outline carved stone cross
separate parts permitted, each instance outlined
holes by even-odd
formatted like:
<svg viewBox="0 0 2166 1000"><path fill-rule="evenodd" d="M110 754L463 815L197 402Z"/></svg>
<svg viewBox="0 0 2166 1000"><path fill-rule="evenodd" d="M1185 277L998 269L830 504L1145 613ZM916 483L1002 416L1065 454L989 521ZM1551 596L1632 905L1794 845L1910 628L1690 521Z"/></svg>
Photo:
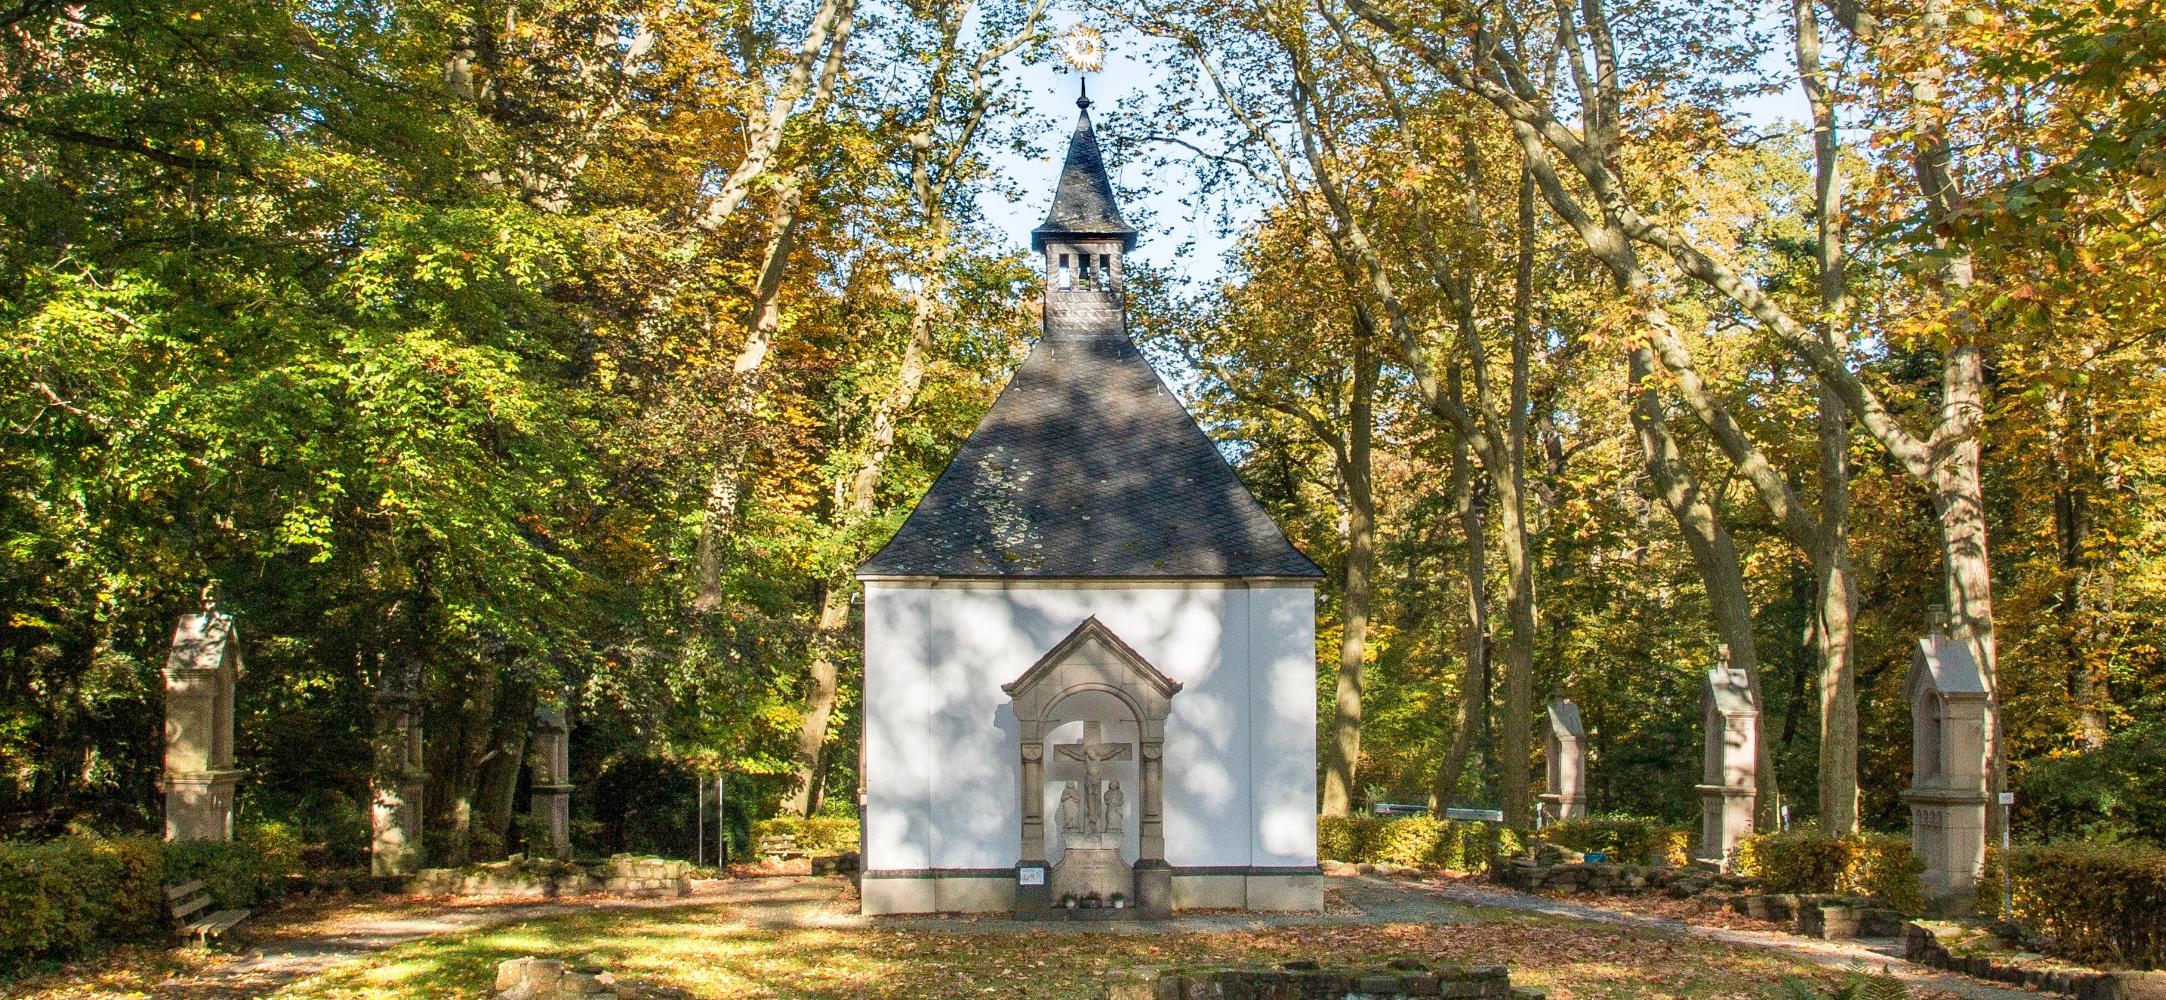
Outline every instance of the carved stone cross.
<svg viewBox="0 0 2166 1000"><path fill-rule="evenodd" d="M1056 745L1055 749L1059 759L1083 763L1084 779L1082 783L1085 832L1095 834L1103 831L1105 811L1103 805L1104 764L1108 762L1124 762L1131 759L1131 745L1126 742L1110 746L1101 743L1101 723L1086 720L1081 743Z"/></svg>

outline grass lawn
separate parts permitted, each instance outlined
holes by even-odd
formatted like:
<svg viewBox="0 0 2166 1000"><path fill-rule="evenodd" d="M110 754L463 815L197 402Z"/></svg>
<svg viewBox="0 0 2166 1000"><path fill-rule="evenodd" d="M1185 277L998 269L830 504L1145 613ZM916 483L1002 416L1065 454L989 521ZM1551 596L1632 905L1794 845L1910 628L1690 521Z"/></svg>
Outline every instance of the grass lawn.
<svg viewBox="0 0 2166 1000"><path fill-rule="evenodd" d="M719 908L694 906L683 909L572 914L406 945L295 985L276 996L314 1000L409 997L488 998L496 962L531 954L600 966L656 990L646 995L703 997L985 997L1086 998L1094 996L1102 970L1144 964L1315 959L1352 962L1407 957L1511 965L1514 984L1545 989L1553 1000L1613 997L1696 998L1769 996L1783 975L1815 973L1779 958L1642 932L1522 917L1475 924L1302 927L1249 932L1163 934L965 933L900 930L778 930L745 927Z"/></svg>

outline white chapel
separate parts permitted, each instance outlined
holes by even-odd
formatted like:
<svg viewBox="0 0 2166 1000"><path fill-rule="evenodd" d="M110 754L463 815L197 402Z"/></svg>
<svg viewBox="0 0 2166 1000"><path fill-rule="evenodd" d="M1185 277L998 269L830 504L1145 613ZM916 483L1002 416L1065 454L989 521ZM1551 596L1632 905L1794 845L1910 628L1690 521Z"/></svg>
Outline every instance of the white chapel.
<svg viewBox="0 0 2166 1000"><path fill-rule="evenodd" d="M1189 907L1320 911L1323 894L1316 853L1315 565L1292 546L1132 342L1126 326L1122 260L1138 237L1121 215L1084 100L1047 219L1031 236L1045 263L1044 333L979 424L889 543L857 571L864 588L861 900L864 913L995 912L1054 919L1156 917Z"/></svg>

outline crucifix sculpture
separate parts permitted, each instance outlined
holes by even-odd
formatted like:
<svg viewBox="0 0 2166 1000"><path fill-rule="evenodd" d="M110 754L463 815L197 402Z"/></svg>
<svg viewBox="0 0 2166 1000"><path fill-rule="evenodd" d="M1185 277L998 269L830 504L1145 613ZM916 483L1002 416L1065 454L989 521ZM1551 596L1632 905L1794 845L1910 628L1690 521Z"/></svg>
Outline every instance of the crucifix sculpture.
<svg viewBox="0 0 2166 1000"><path fill-rule="evenodd" d="M1124 762L1131 759L1131 746L1125 742L1109 746L1101 743L1101 722L1086 720L1081 743L1056 745L1055 750L1060 759L1082 763L1084 771L1082 786L1082 828L1079 832L1089 836L1108 832L1118 837L1121 831L1117 827L1118 817L1113 817L1113 828L1109 829L1105 800L1106 764L1110 762Z"/></svg>

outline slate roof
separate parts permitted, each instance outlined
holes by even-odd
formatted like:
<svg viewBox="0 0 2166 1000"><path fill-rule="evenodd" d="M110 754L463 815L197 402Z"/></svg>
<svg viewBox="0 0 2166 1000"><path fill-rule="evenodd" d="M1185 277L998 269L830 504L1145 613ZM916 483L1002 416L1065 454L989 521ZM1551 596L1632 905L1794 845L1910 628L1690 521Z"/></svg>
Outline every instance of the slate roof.
<svg viewBox="0 0 2166 1000"><path fill-rule="evenodd" d="M1158 578L1321 577L1316 566L1294 548L1136 347L1126 330L1121 294L1074 288L1048 291L1045 334L893 538L857 571L860 577L1064 578ZM1104 180L1087 115L1079 123L1061 186L1066 193L1080 157ZM1108 185L1102 191L1111 219L1120 218Z"/></svg>
<svg viewBox="0 0 2166 1000"><path fill-rule="evenodd" d="M1032 234L1033 251L1043 251L1047 237L1072 236L1119 237L1127 250L1135 246L1137 231L1123 219L1089 115L1087 98L1078 98L1079 116L1046 220Z"/></svg>
<svg viewBox="0 0 2166 1000"><path fill-rule="evenodd" d="M1111 335L1047 335L1040 340L995 403L888 545L858 570L861 576L1212 578L1254 576L1319 577L1317 566L1295 550L1129 339L1121 332Z"/></svg>
<svg viewBox="0 0 2166 1000"><path fill-rule="evenodd" d="M1919 684L1929 682L1937 692L1945 696L1967 696L1984 697L1988 692L1969 641L1936 632L1918 641L1912 667L1906 678L1906 697L1914 697Z"/></svg>

